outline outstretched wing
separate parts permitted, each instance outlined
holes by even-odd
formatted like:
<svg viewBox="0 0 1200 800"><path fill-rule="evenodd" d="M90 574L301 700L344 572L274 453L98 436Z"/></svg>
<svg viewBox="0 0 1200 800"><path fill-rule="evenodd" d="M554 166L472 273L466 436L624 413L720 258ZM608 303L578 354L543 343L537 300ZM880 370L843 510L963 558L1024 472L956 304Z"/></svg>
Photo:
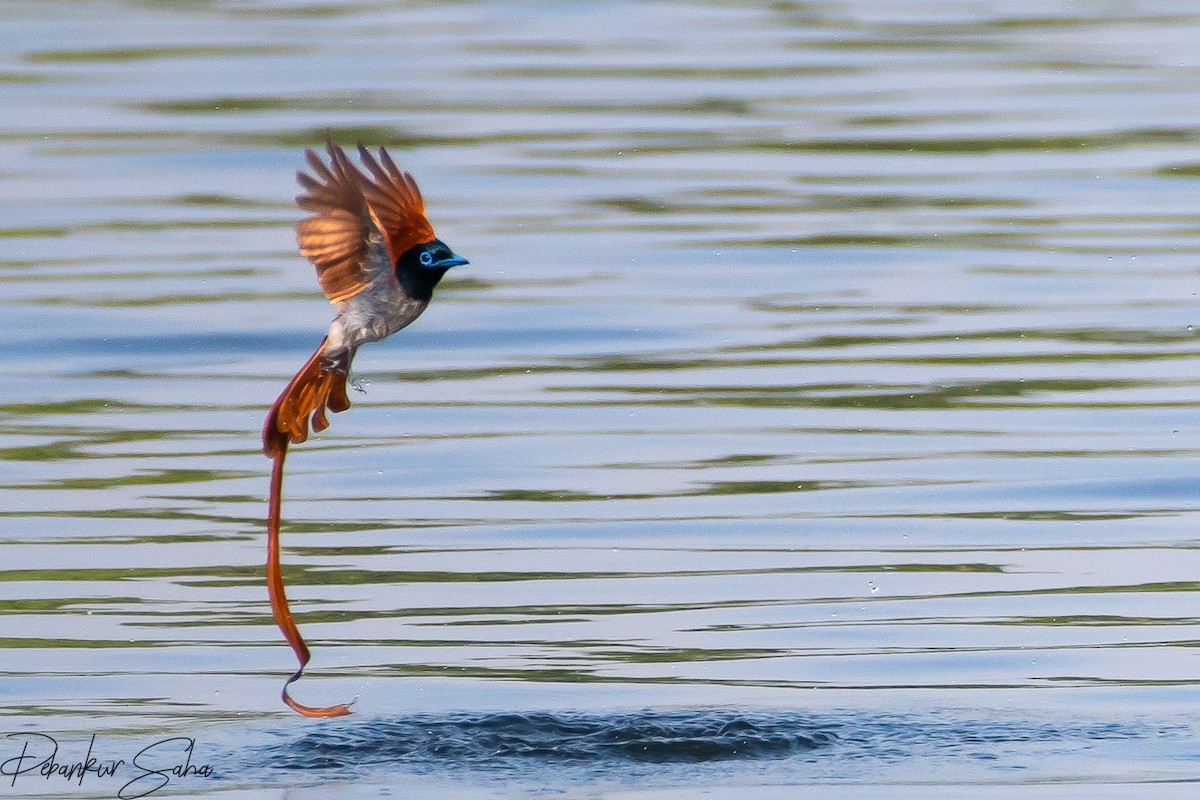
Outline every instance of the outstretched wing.
<svg viewBox="0 0 1200 800"><path fill-rule="evenodd" d="M342 149L330 143L327 148L330 160L328 166L310 149L305 155L313 174L298 173L297 178L305 193L296 198L298 206L314 214L298 223L297 238L301 253L313 263L323 292L334 303L346 300L361 292L373 280L372 265L393 264L398 256L414 245L436 238L425 214L420 192L412 176L399 170L385 150L380 150L381 164L360 144L360 155L371 176L366 176L351 163ZM386 248L386 253L371 253L377 247Z"/></svg>
<svg viewBox="0 0 1200 800"><path fill-rule="evenodd" d="M378 160L360 143L358 148L361 161L372 177L364 182L364 190L369 208L385 237L392 263L411 247L432 241L436 237L426 215L422 196L415 180L410 173L400 170L385 149L380 147Z"/></svg>
<svg viewBox="0 0 1200 800"><path fill-rule="evenodd" d="M363 190L364 176L350 163L343 150L329 144L330 165L326 165L314 151L308 149L305 154L313 175L297 172L297 180L306 192L296 198L297 205L314 215L301 221L297 227L297 238L301 253L314 264L321 289L332 303L345 300L362 291L370 281L366 265L368 241L373 225Z"/></svg>

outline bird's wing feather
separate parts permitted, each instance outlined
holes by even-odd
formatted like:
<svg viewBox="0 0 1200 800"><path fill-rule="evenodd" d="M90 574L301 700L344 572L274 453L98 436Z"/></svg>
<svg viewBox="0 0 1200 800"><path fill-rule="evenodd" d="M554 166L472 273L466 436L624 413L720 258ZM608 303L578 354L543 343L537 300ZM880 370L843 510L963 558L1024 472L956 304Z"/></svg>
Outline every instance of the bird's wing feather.
<svg viewBox="0 0 1200 800"><path fill-rule="evenodd" d="M297 227L297 239L301 252L314 265L321 288L331 303L345 300L360 292L370 281L365 269L367 242L373 226L363 192L363 178L341 151L330 145L330 165L326 166L317 154L308 149L305 154L313 175L297 172L297 180L305 191L295 199L298 205L314 215L301 221Z"/></svg>
<svg viewBox="0 0 1200 800"><path fill-rule="evenodd" d="M361 143L358 148L361 161L370 173L370 179L363 180L364 193L370 209L385 238L392 263L411 247L434 240L435 234L427 218L421 193L412 175L399 169L385 149L381 147L378 161Z"/></svg>
<svg viewBox="0 0 1200 800"><path fill-rule="evenodd" d="M386 151L381 148L379 162L360 144L359 152L371 176L364 174L352 164L342 149L330 143L328 149L330 162L327 166L312 149L305 152L312 174L298 173L296 178L305 192L296 198L298 205L313 214L299 223L296 233L301 253L314 264L321 288L330 301L336 303L353 297L382 275L391 276L390 267L400 255L414 245L434 240L435 236L425 214L421 194L411 175L398 169Z"/></svg>

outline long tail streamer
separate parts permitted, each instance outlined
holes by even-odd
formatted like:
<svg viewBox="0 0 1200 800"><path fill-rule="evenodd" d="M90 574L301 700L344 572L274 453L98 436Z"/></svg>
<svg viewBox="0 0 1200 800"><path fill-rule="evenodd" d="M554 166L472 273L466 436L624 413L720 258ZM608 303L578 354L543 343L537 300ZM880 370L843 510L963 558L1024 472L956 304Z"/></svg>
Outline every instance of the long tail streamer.
<svg viewBox="0 0 1200 800"><path fill-rule="evenodd" d="M267 532L267 584L273 616L276 623L296 655L299 665L297 669L285 682L281 694L282 701L299 714L313 718L333 718L352 714L351 704L343 704L321 707L303 705L289 695L289 686L303 675L303 671L310 659L309 649L296 624L287 599L283 577L281 560L280 527L284 463L287 451L287 441L283 440L274 453L270 485Z"/></svg>

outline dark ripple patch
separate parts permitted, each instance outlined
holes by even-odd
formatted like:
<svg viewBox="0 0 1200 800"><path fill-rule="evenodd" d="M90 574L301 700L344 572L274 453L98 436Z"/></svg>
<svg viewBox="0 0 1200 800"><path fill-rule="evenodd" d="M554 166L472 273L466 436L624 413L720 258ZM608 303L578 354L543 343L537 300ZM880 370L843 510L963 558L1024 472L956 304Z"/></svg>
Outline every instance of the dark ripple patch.
<svg viewBox="0 0 1200 800"><path fill-rule="evenodd" d="M490 767L526 762L549 764L610 765L617 761L650 764L690 764L737 759L779 759L815 750L838 741L833 725L802 716L690 711L682 712L640 712L621 715L586 715L539 713L474 714L374 719L368 722L334 724L306 734L290 742L268 746L248 755L279 770L343 770L371 766L429 766L432 761L462 767Z"/></svg>
<svg viewBox="0 0 1200 800"><path fill-rule="evenodd" d="M215 760L230 774L309 780L403 780L403 776L433 776L470 783L500 777L537 786L604 783L675 786L698 780L856 780L914 769L975 769L980 776L1075 773L1096 768L1083 754L1103 760L1105 753L1126 752L1132 742L1153 758L1194 737L1191 726L1122 721L1035 720L1016 718L962 718L945 711L914 715L713 710L685 710L668 712L642 711L616 714L518 713L423 715L331 721L296 735L292 727L270 731L271 742L245 745Z"/></svg>

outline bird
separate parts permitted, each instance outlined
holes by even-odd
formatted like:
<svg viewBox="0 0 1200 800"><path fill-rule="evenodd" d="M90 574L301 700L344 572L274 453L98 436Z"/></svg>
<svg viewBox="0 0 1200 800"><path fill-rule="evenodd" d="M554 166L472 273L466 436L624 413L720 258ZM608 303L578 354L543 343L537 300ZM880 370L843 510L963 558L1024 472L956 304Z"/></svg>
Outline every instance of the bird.
<svg viewBox="0 0 1200 800"><path fill-rule="evenodd" d="M267 584L274 619L296 656L300 666L285 683L280 698L294 711L308 717L335 717L351 714L351 703L323 707L303 705L289 695L289 686L301 677L311 655L290 611L283 582L280 552L280 525L284 463L289 444L305 442L311 428L318 433L329 426L326 412L343 412L351 406L346 387L353 358L361 345L383 340L415 321L428 306L434 289L449 269L470 263L437 238L426 215L423 197L413 176L399 168L383 146L376 156L360 143L357 150L363 170L354 165L343 149L329 140L326 147L328 163L310 148L304 154L310 171L296 173L303 192L295 198L299 208L311 214L299 222L295 231L300 253L313 264L320 288L337 313L320 345L289 382L269 410L262 431L262 451L273 460L267 518Z"/></svg>

